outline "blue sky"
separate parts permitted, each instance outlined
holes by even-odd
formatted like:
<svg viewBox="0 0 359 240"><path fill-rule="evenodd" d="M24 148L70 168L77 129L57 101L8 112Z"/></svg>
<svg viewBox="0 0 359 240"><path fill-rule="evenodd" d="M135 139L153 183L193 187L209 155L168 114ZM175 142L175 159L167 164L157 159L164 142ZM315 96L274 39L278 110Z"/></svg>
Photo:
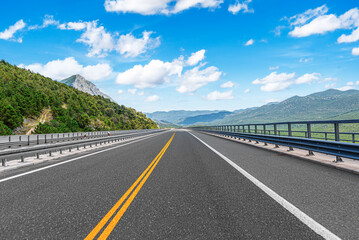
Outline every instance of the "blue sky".
<svg viewBox="0 0 359 240"><path fill-rule="evenodd" d="M359 4L357 0L335 1L325 1L239 0L123 0L71 1L67 0L41 1L23 1L4 1L0 10L0 57L10 63L30 69L57 80L63 79L74 74L80 74L93 82L103 91L119 103L146 112L165 110L201 110L232 110L262 105L268 102L282 100L295 95L301 96L331 88L343 90L359 88Z"/></svg>

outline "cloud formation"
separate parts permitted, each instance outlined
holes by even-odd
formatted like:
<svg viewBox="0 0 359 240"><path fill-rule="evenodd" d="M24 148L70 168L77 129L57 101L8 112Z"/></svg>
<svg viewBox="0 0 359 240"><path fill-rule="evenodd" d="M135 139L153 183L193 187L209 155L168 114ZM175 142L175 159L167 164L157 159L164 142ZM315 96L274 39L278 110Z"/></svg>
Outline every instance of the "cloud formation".
<svg viewBox="0 0 359 240"><path fill-rule="evenodd" d="M245 44L245 46L249 46L254 44L254 40L252 39L248 40Z"/></svg>
<svg viewBox="0 0 359 240"><path fill-rule="evenodd" d="M205 63L198 64L204 59L205 50L201 50L194 53L186 60L181 56L171 62L166 62L159 60L151 60L148 64L144 65L139 64L125 71L118 74L116 81L116 83L124 85L134 85L134 87L142 89L147 88L151 88L171 82L171 80L176 80L177 87L176 90L181 93L192 93L201 87L211 82L214 82L218 80L223 73L213 66L205 67ZM188 70L183 71L184 67ZM194 65L199 65L194 67ZM192 67L191 69L187 68Z"/></svg>
<svg viewBox="0 0 359 240"><path fill-rule="evenodd" d="M252 82L254 84L258 85L262 85L260 89L265 92L271 92L280 91L286 89L290 86L294 84L299 84L310 83L316 81L318 81L321 75L319 73L305 74L297 78L296 77L296 73L283 73L277 74L277 72L272 72L272 73L265 77L261 79L257 79Z"/></svg>
<svg viewBox="0 0 359 240"><path fill-rule="evenodd" d="M159 96L157 95L150 95L152 96L148 96L145 100L145 102L154 102L159 100Z"/></svg>
<svg viewBox="0 0 359 240"><path fill-rule="evenodd" d="M106 0L104 4L105 8L107 12L130 13L136 13L144 15L148 15L165 14L165 15L176 14L188 9L195 7L200 8L208 8L213 9L219 7L223 0L156 0L152 1L146 0Z"/></svg>
<svg viewBox="0 0 359 240"><path fill-rule="evenodd" d="M226 82L220 85L221 88L232 88L234 85L235 84L231 81L227 81L229 82Z"/></svg>
<svg viewBox="0 0 359 240"><path fill-rule="evenodd" d="M350 35L343 35L337 39L338 43L350 42L359 41L359 8L354 8L349 10L340 16L336 16L335 14L325 14L328 12L328 8L324 5L315 9L310 9L305 12L301 14L296 15L288 19L290 23L294 28L289 34L290 36L295 37L306 37L317 34L323 34L334 31L340 29L354 29Z"/></svg>
<svg viewBox="0 0 359 240"><path fill-rule="evenodd" d="M359 56L359 47L357 48L353 48L352 51L352 55L357 56Z"/></svg>
<svg viewBox="0 0 359 240"><path fill-rule="evenodd" d="M22 38L21 37L17 39L14 38L15 33L25 28L26 24L22 19L18 21L14 24L15 25L9 26L9 28L0 33L0 39L7 40L11 40L16 41L21 43L22 42Z"/></svg>
<svg viewBox="0 0 359 240"><path fill-rule="evenodd" d="M193 66L196 65L205 58L205 52L207 52L203 49L201 50L196 52L191 54L191 55L186 62L189 66Z"/></svg>
<svg viewBox="0 0 359 240"><path fill-rule="evenodd" d="M218 100L229 100L234 98L233 93L233 91L232 90L224 92L214 91L208 94L205 98L205 99L213 101Z"/></svg>
<svg viewBox="0 0 359 240"><path fill-rule="evenodd" d="M183 65L181 61L175 60L171 62L164 62L160 60L151 60L148 64L144 65L139 64L134 66L133 68L129 69L124 72L118 74L116 81L116 83L124 85L133 85L137 88L143 89L144 88L152 88L158 85L160 85L166 82L169 82L169 78L174 75L181 76Z"/></svg>
<svg viewBox="0 0 359 240"><path fill-rule="evenodd" d="M39 73L47 77L57 80L61 80L76 74L79 74L91 81L96 81L101 80L108 77L112 74L112 67L108 64L100 63L96 65L92 65L84 66L80 64L73 57L69 57L63 60L57 60L51 61L45 64L36 63L28 65L23 65L22 63L19 67L25 68L37 73Z"/></svg>
<svg viewBox="0 0 359 240"><path fill-rule="evenodd" d="M237 0L235 4L233 4L229 5L228 11L232 13L232 14L236 14L241 11L243 11L245 13L254 13L254 10L249 8L248 5L248 4L252 2L252 0L246 0L241 3Z"/></svg>

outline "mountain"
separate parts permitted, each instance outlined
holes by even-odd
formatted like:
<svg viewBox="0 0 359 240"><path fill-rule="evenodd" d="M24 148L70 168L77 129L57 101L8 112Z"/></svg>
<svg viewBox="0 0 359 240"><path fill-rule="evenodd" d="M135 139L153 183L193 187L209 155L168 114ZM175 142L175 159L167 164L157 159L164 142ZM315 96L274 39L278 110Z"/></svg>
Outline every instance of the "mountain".
<svg viewBox="0 0 359 240"><path fill-rule="evenodd" d="M230 114L232 114L232 112L226 111L222 111L215 113L205 114L189 117L186 118L179 122L178 124L183 125L191 125L205 123L211 122L215 120L223 119L226 116Z"/></svg>
<svg viewBox="0 0 359 240"><path fill-rule="evenodd" d="M83 77L81 75L77 74L78 75L74 75L61 81L60 82L72 87L76 89L94 96L96 95L103 96L103 97L111 100L112 101L113 101L110 97L99 90L96 85L91 82L87 80Z"/></svg>
<svg viewBox="0 0 359 240"><path fill-rule="evenodd" d="M135 110L116 103L99 95L92 96L67 85L43 76L10 64L2 60L0 63L0 135L12 134L14 132L21 132L21 129L28 123L36 122L36 126L32 125L35 133L51 133L110 130L133 129L142 129L157 128L157 124L142 113Z"/></svg>
<svg viewBox="0 0 359 240"><path fill-rule="evenodd" d="M178 110L174 110L172 111L167 111L169 112L163 111L159 111L151 113L146 113L147 117L148 117L155 120L164 121L175 124L177 124L187 118L190 117L201 115L214 113L218 113L220 111L212 111L206 110L192 111Z"/></svg>
<svg viewBox="0 0 359 240"><path fill-rule="evenodd" d="M265 123L287 121L323 120L340 119L350 119L359 118L359 90L351 90L343 91L332 89L330 89L325 91L312 94L303 97L295 96L278 103L274 104L265 105L258 108L226 116L222 119L211 122L210 125L217 124L230 124L253 123Z"/></svg>

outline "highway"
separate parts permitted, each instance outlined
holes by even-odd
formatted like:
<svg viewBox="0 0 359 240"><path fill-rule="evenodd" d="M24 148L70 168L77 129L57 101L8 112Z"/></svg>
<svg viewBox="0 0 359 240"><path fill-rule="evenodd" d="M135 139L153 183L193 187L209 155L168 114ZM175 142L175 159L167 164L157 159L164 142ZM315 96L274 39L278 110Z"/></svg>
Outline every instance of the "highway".
<svg viewBox="0 0 359 240"><path fill-rule="evenodd" d="M197 132L182 130L173 130L156 134L142 139L110 146L79 156L68 156L61 159L0 174L0 239L215 239L357 239L359 235L359 176L289 156L276 153Z"/></svg>

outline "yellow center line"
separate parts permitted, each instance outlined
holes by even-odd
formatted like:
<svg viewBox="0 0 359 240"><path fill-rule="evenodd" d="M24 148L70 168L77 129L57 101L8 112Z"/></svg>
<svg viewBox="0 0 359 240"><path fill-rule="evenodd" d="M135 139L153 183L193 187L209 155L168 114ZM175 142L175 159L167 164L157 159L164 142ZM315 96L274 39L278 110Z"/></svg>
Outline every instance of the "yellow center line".
<svg viewBox="0 0 359 240"><path fill-rule="evenodd" d="M119 211L112 220L98 239L106 239L112 231L131 203L150 175L156 166L159 161L162 157L172 141L174 137L175 132L170 139L163 148L160 152L146 169L135 182L105 216L90 233L84 240L90 240L94 239L104 226L118 209L130 194L132 191L133 192ZM137 187L134 191L132 190Z"/></svg>

